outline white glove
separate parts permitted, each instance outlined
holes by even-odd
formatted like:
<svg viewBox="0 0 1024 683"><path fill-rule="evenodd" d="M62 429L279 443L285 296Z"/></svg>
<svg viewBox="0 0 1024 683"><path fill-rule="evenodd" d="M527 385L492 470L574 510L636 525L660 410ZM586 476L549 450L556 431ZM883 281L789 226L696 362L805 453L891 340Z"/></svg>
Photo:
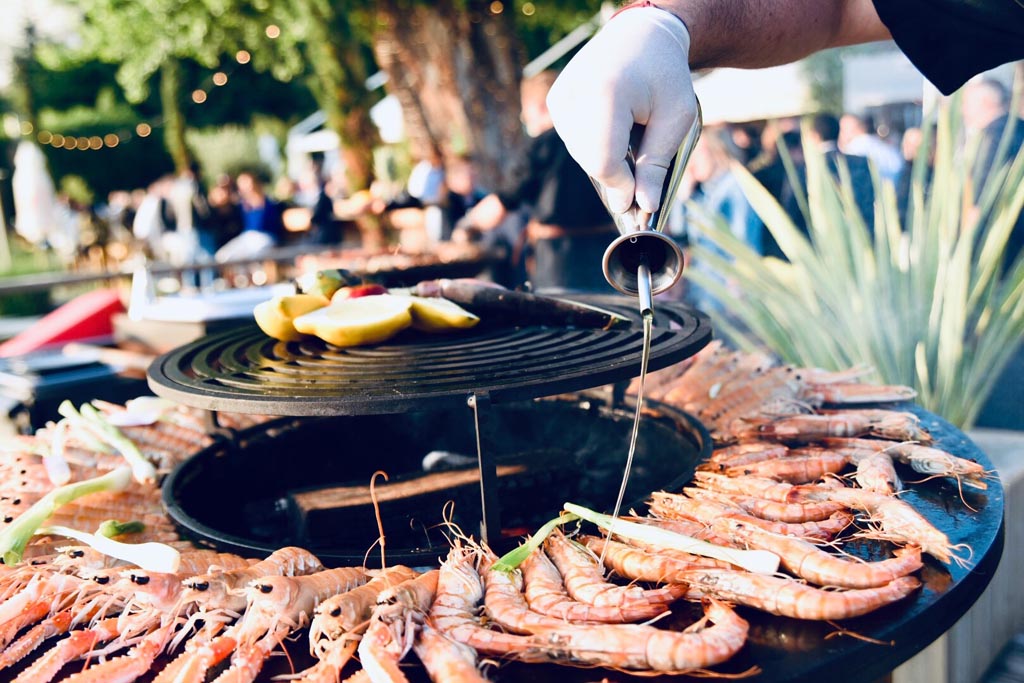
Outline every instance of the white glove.
<svg viewBox="0 0 1024 683"><path fill-rule="evenodd" d="M605 188L609 208L616 213L628 211L635 199L641 210L651 212L657 210L667 169L696 116L696 98L693 90L688 61L690 38L684 23L669 12L654 7L630 8L614 17L579 52L564 69L549 93L547 103L556 129L571 154L585 171ZM630 132L634 123L646 125L637 160L635 181L626 161Z"/></svg>

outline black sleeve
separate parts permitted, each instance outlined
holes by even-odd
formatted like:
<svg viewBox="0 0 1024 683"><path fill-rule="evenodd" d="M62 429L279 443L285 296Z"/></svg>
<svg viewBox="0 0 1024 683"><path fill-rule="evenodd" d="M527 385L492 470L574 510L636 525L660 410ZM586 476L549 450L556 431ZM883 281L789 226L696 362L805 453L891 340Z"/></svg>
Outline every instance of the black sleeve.
<svg viewBox="0 0 1024 683"><path fill-rule="evenodd" d="M1024 58L1024 0L873 0L878 15L889 30L898 46L918 69L944 94L950 94L974 75L1002 64Z"/></svg>

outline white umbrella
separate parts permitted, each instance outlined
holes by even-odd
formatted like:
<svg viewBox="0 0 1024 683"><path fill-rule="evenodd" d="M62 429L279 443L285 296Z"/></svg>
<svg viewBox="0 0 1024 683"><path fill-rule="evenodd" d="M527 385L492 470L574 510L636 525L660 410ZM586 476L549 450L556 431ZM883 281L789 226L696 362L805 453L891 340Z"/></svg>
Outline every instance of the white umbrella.
<svg viewBox="0 0 1024 683"><path fill-rule="evenodd" d="M57 223L55 212L56 198L53 182L47 170L45 157L39 147L28 141L21 141L17 148L14 159L14 169L12 180L15 217L15 231L29 242L35 245L41 244L55 228Z"/></svg>

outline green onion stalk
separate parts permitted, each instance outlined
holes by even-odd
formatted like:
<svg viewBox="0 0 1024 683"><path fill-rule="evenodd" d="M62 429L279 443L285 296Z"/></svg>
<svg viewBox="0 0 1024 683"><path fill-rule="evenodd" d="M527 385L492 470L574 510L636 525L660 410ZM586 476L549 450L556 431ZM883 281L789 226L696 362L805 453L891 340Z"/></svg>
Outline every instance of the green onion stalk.
<svg viewBox="0 0 1024 683"><path fill-rule="evenodd" d="M537 548L541 546L546 538L557 526L582 519L592 523L614 535L688 553L721 560L755 573L771 575L777 572L781 559L772 552L760 550L743 550L723 547L676 532L649 525L632 522L600 513L572 503L565 503L563 507L566 513L542 526L530 540L500 558L491 568L508 572L515 569Z"/></svg>
<svg viewBox="0 0 1024 683"><path fill-rule="evenodd" d="M155 483L157 476L157 471L153 465L142 453L133 441L125 436L118 428L110 423L99 410L87 403L82 405L80 413L70 401L64 401L58 408L58 412L67 419L70 423L80 425L103 441L117 450L130 465L133 477L140 483Z"/></svg>
<svg viewBox="0 0 1024 683"><path fill-rule="evenodd" d="M101 492L122 491L128 488L132 479L132 470L128 467L120 467L104 475L90 479L72 483L54 489L42 497L26 511L11 522L0 534L0 559L7 565L14 565L20 562L27 544L38 528L62 506L88 494Z"/></svg>

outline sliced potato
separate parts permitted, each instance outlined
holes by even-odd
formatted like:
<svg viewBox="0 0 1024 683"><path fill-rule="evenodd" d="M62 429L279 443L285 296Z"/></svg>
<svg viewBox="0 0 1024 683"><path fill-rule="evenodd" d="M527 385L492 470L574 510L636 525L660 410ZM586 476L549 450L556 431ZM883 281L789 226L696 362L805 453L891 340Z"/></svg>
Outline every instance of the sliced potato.
<svg viewBox="0 0 1024 683"><path fill-rule="evenodd" d="M385 341L412 324L411 303L406 297L386 295L381 295L335 301L328 306L296 318L294 324L298 331L307 334L312 334L333 345L343 347L371 344Z"/></svg>
<svg viewBox="0 0 1024 683"><path fill-rule="evenodd" d="M269 336L282 341L297 341L301 336L294 326L293 322L295 318L324 307L328 304L327 299L315 295L300 294L296 295L280 296L257 305L254 309L254 317L259 327Z"/></svg>
<svg viewBox="0 0 1024 683"><path fill-rule="evenodd" d="M447 299L410 296L412 304L413 327L419 330L427 332L445 332L456 329L464 329L473 327L480 321L479 317Z"/></svg>

